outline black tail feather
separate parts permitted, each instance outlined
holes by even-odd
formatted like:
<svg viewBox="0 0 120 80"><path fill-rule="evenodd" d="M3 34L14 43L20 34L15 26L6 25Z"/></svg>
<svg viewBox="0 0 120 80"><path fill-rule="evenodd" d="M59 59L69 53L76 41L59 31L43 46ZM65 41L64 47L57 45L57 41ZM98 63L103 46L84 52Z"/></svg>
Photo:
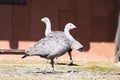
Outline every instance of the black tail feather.
<svg viewBox="0 0 120 80"><path fill-rule="evenodd" d="M30 55L28 54L26 54L22 57L20 58L24 58Z"/></svg>
<svg viewBox="0 0 120 80"><path fill-rule="evenodd" d="M78 50L78 51L82 52L83 51L83 47L76 50Z"/></svg>

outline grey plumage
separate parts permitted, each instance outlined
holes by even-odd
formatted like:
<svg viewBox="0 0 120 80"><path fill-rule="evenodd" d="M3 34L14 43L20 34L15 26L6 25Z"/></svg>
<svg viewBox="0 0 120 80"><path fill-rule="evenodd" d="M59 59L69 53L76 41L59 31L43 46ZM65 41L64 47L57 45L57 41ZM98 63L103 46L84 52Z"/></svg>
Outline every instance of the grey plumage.
<svg viewBox="0 0 120 80"><path fill-rule="evenodd" d="M37 42L34 46L30 47L27 52L29 55L30 56L34 56L35 55L43 57L49 59L57 57L63 55L64 52L69 51L67 50L71 47L68 41L69 40L63 37L65 36L61 37L63 36L59 37L46 37Z"/></svg>
<svg viewBox="0 0 120 80"><path fill-rule="evenodd" d="M57 36L55 37L63 36L67 38L67 37L63 31L51 31L51 23L49 18L48 17L44 17L40 20L45 23L46 27L45 34L46 37ZM73 43L71 44L71 48L68 52L68 54L70 58L70 64L73 64L72 54L71 56L72 49L75 49L82 52L83 50L83 45L72 37L67 39L71 40Z"/></svg>
<svg viewBox="0 0 120 80"><path fill-rule="evenodd" d="M43 58L50 59L51 60L51 64L54 72L54 58L57 57L62 56L63 55L71 49L71 47L72 41L71 41L67 38L64 36L50 36L52 37L47 37L43 38L37 42L34 46L30 47L26 53L22 58L24 58L28 56L39 56ZM69 34L69 30L72 29L76 28L76 26L71 23L67 23L69 24L66 24L64 31L67 36L69 37L72 35Z"/></svg>

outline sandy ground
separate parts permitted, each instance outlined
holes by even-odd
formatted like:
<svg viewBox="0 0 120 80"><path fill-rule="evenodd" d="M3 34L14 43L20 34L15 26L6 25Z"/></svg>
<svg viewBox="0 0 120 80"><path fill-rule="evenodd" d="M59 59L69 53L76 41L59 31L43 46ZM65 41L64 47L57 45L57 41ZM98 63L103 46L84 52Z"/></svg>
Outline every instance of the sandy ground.
<svg viewBox="0 0 120 80"><path fill-rule="evenodd" d="M51 69L51 66L48 62L47 66L47 70L45 74L43 71L44 60L29 60L25 59L27 60L1 60L0 63L0 80L120 80L120 63L116 64L111 62L88 62L74 61L74 65L71 66L67 65L70 62L68 61L59 61L59 63L57 64L55 64L55 73L53 73Z"/></svg>

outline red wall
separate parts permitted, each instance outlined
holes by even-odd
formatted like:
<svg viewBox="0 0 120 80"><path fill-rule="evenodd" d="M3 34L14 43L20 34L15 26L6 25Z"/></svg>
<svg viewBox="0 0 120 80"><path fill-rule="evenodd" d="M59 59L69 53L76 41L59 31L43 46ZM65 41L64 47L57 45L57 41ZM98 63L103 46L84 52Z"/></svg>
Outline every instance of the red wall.
<svg viewBox="0 0 120 80"><path fill-rule="evenodd" d="M75 38L83 44L86 52L84 53L92 53L91 50L96 51L96 47L99 48L100 46L104 47L102 44L102 43L107 44L108 47L105 49L108 49L100 53L95 53L96 55L101 54L109 54L109 52L112 52L110 58L111 60L111 56L113 59L114 51L114 39L116 30L115 21L115 17L116 7L115 0L26 0L27 2L27 4L23 5L5 5L0 4L0 48L20 49L21 48L26 49L37 41L44 36L45 25L39 20L43 17L46 16L50 18L52 23L52 30L63 30L66 23L70 22L74 23L77 27L77 29L71 31L71 33L74 37ZM110 45L111 46L111 50L109 50L109 46ZM99 52L102 51L98 49L97 51ZM94 46L98 44L100 45L98 46ZM91 44L96 44L94 45L89 45Z"/></svg>

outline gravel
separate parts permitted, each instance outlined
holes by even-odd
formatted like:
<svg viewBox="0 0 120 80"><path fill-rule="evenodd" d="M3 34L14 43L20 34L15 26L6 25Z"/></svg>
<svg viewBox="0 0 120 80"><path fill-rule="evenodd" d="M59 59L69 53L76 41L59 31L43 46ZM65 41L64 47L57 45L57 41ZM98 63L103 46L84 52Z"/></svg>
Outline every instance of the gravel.
<svg viewBox="0 0 120 80"><path fill-rule="evenodd" d="M74 70L68 70L64 71L64 69L59 71L56 71L54 74L53 72L49 70L45 73L44 73L40 67L41 66L35 65L20 66L16 65L13 65L6 67L2 69L0 69L0 80L120 80L120 73L118 72L105 72L93 71L83 70L85 69L76 70L72 69Z"/></svg>

